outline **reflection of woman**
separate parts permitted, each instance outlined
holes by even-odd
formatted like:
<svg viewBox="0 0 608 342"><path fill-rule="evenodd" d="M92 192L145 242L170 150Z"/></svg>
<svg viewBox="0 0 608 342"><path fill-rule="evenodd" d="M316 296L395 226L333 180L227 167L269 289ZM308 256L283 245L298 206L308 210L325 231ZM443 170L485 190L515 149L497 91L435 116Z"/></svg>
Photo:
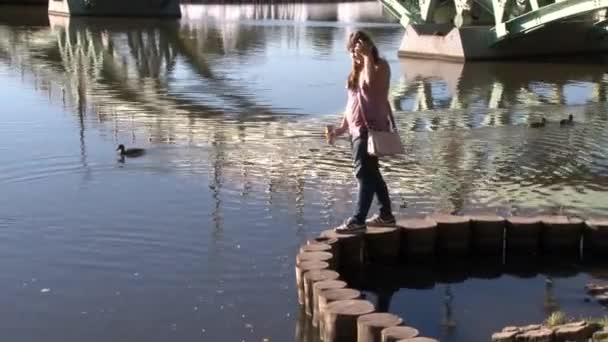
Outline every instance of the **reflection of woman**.
<svg viewBox="0 0 608 342"><path fill-rule="evenodd" d="M367 154L368 127L375 130L390 130L390 122L388 118L391 110L388 100L388 95L390 76L390 69L388 63L379 57L378 50L367 34L358 30L350 35L347 47L352 59L352 69L347 81L348 99L346 110L340 127L328 131L330 141L346 132L351 134L354 166L354 172L358 182L358 195L355 213L335 230L342 231L356 231L366 229L367 224L377 226L389 226L395 224L395 219L392 213L390 200L387 186L379 170L378 158ZM380 204L380 213L366 221L367 216L375 194Z"/></svg>

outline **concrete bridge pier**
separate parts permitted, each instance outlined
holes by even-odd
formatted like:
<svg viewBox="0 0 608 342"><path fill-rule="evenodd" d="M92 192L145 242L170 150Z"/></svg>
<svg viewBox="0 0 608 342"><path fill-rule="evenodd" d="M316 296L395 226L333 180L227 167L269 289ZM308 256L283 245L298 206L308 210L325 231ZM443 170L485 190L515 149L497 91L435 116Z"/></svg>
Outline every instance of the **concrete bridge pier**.
<svg viewBox="0 0 608 342"><path fill-rule="evenodd" d="M48 12L52 15L77 16L93 16L148 17L181 17L181 12L179 0L48 0Z"/></svg>
<svg viewBox="0 0 608 342"><path fill-rule="evenodd" d="M406 30L399 52L400 57L421 57L462 60L516 58L546 55L556 55L594 53L608 51L608 0L420 0L416 1L394 0L380 0L388 11L397 17Z"/></svg>
<svg viewBox="0 0 608 342"><path fill-rule="evenodd" d="M435 58L457 60L476 60L558 55L595 53L608 51L608 41L605 36L592 33L599 30L593 23L581 22L557 22L548 27L526 34L523 40L523 35L494 43L495 35L491 26L466 26L460 28L448 25L425 24L421 25L411 24L406 27L406 32L399 50L399 56L407 57Z"/></svg>

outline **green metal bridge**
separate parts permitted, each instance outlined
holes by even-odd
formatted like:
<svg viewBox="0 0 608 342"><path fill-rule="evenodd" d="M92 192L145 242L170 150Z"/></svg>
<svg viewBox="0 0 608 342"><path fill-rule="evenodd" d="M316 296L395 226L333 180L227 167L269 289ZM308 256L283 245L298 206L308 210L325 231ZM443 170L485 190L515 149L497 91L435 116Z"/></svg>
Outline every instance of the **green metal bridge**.
<svg viewBox="0 0 608 342"><path fill-rule="evenodd" d="M408 29L400 51L401 55L441 57L461 59L489 59L506 57L603 51L608 50L607 12L608 0L380 0L388 11L398 18L401 24Z"/></svg>

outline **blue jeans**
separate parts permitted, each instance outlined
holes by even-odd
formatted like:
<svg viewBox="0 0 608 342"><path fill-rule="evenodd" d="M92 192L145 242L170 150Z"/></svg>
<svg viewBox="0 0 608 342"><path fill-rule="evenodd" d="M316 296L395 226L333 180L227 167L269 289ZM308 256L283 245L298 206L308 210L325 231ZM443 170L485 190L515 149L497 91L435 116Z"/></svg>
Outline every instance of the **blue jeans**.
<svg viewBox="0 0 608 342"><path fill-rule="evenodd" d="M375 194L380 204L380 216L383 218L392 218L392 214L391 203L387 186L380 172L378 158L367 154L368 133L364 131L356 138L352 142L354 169L355 176L358 182L358 193L356 210L353 218L359 223L364 223L366 219Z"/></svg>

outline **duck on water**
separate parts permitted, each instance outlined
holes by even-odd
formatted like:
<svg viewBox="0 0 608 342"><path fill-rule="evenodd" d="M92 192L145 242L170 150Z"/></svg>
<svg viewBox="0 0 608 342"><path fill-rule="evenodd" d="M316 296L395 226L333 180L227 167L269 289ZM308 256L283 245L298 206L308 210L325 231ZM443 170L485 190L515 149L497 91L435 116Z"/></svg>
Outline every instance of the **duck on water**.
<svg viewBox="0 0 608 342"><path fill-rule="evenodd" d="M530 127L533 128L541 128L545 126L546 124L546 119L543 117L542 117L540 122L534 122L530 124Z"/></svg>
<svg viewBox="0 0 608 342"><path fill-rule="evenodd" d="M564 119L560 120L560 125L563 126L567 126L572 125L574 124L573 119L573 115L571 114L569 114L568 119Z"/></svg>
<svg viewBox="0 0 608 342"><path fill-rule="evenodd" d="M124 145L120 144L116 150L116 151L120 151L120 156L125 157L137 157L143 155L145 152L145 150L140 148L132 148L126 149Z"/></svg>

